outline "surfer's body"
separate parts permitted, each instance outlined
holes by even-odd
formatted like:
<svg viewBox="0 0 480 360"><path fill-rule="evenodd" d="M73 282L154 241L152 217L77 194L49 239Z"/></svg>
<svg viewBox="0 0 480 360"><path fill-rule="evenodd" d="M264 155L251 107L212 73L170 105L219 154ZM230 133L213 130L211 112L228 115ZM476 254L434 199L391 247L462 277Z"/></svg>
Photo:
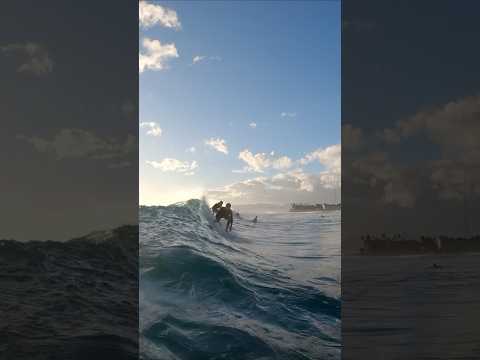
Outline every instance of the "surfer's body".
<svg viewBox="0 0 480 360"><path fill-rule="evenodd" d="M220 207L216 213L216 221L218 222L223 218L227 220L226 229L227 232L232 230L233 220L233 213L231 209L231 204L229 203L224 207Z"/></svg>
<svg viewBox="0 0 480 360"><path fill-rule="evenodd" d="M215 214L219 211L223 204L223 201L221 201L213 205L211 209L212 209L213 214Z"/></svg>

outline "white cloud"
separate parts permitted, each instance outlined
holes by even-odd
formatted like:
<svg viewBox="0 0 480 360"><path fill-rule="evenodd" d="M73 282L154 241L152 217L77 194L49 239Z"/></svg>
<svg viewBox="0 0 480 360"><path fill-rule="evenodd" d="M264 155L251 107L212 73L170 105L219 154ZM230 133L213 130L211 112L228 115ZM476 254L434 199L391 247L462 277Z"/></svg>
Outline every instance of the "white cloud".
<svg viewBox="0 0 480 360"><path fill-rule="evenodd" d="M333 187L329 181L321 174L311 174L303 172L300 168L292 171L278 174L272 177L258 177L238 182L222 187L215 189L210 189L206 191L206 196L210 198L221 199L228 199L234 203L239 204L269 203L276 204L284 204L294 202L302 202L309 203L338 201L341 199L335 197L340 195L337 187Z"/></svg>
<svg viewBox="0 0 480 360"><path fill-rule="evenodd" d="M251 122L249 125L250 128L256 128L257 126L258 125L254 122Z"/></svg>
<svg viewBox="0 0 480 360"><path fill-rule="evenodd" d="M242 170L238 170L234 172L257 172L262 173L266 169L271 167L275 169L285 169L289 168L293 165L293 161L289 157L285 156L273 158L274 152L271 152L270 155L263 153L252 154L247 148L239 153L238 158L246 163L248 165Z"/></svg>
<svg viewBox="0 0 480 360"><path fill-rule="evenodd" d="M258 172L262 172L271 165L271 161L265 153L260 153L254 154L247 149L245 149L239 153L238 158L248 164L245 170L249 171Z"/></svg>
<svg viewBox="0 0 480 360"><path fill-rule="evenodd" d="M280 115L282 116L280 117L289 117L291 118L296 117L297 114L295 113L286 112L282 112Z"/></svg>
<svg viewBox="0 0 480 360"><path fill-rule="evenodd" d="M144 128L148 128L147 133L147 135L155 136L158 137L162 135L162 130L158 125L156 122L142 122L141 124L140 122L140 127Z"/></svg>
<svg viewBox="0 0 480 360"><path fill-rule="evenodd" d="M36 150L43 153L53 153L58 160L73 158L112 159L120 158L136 151L137 147L137 143L136 138L132 135L128 135L124 142L115 139L103 138L95 134L85 130L79 129L62 129L50 140L34 136L30 137L23 135L18 135L17 139L24 140L33 145Z"/></svg>
<svg viewBox="0 0 480 360"><path fill-rule="evenodd" d="M192 61L193 65L194 64L205 59L205 56L198 56L198 55L194 57Z"/></svg>
<svg viewBox="0 0 480 360"><path fill-rule="evenodd" d="M175 44L163 44L158 40L153 40L149 38L144 38L142 41L142 45L146 52L140 52L139 57L139 72L141 73L147 70L151 70L155 71L164 70L166 67L166 62L170 59L179 57Z"/></svg>
<svg viewBox="0 0 480 360"><path fill-rule="evenodd" d="M219 56L209 56L201 55L197 55L193 57L191 65L194 65L201 62L212 61L220 61L223 59Z"/></svg>
<svg viewBox="0 0 480 360"><path fill-rule="evenodd" d="M217 151L221 152L225 154L228 154L228 148L225 140L224 139L216 138L211 138L207 140L205 140L205 144L213 148Z"/></svg>
<svg viewBox="0 0 480 360"><path fill-rule="evenodd" d="M195 161L181 161L177 159L171 158L165 158L159 162L155 161L151 161L147 160L146 163L151 166L164 172L176 172L181 173L188 176L194 175L194 170L198 168L198 163Z"/></svg>
<svg viewBox="0 0 480 360"><path fill-rule="evenodd" d="M36 43L29 42L25 43L10 44L0 47L0 49L4 54L18 57L19 63L20 63L17 69L17 72L30 73L37 76L45 75L53 71L53 62L48 52L42 45Z"/></svg>
<svg viewBox="0 0 480 360"><path fill-rule="evenodd" d="M341 148L340 144L335 144L337 145L332 145L325 148L321 148L317 149L309 153L299 161L303 165L316 161L325 166L328 170L340 173L341 165Z"/></svg>
<svg viewBox="0 0 480 360"><path fill-rule="evenodd" d="M293 163L291 159L290 158L286 156L283 156L279 158L272 161L272 167L279 170L287 169L291 167Z"/></svg>
<svg viewBox="0 0 480 360"><path fill-rule="evenodd" d="M193 146L188 148L187 147L186 152L194 153L196 152L196 148Z"/></svg>
<svg viewBox="0 0 480 360"><path fill-rule="evenodd" d="M181 29L181 24L178 18L176 11L172 10L156 4L151 3L144 0L139 2L139 22L142 27L146 28L151 27L157 24L164 27L168 28L172 28L177 30Z"/></svg>

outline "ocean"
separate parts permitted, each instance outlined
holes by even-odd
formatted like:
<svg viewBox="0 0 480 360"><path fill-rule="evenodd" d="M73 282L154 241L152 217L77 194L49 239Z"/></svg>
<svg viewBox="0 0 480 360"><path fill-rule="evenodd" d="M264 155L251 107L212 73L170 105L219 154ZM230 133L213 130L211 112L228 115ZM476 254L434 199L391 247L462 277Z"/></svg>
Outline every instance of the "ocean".
<svg viewBox="0 0 480 360"><path fill-rule="evenodd" d="M478 336L480 313L480 254L464 254L389 256L345 256L342 262L342 322L343 360L367 359L418 359L455 360L480 359L480 344ZM432 264L439 264L436 269Z"/></svg>
<svg viewBox="0 0 480 360"><path fill-rule="evenodd" d="M243 360L254 359L340 359L341 350L340 249L340 212L294 213L283 212L263 213L240 213L241 219L235 219L231 234L224 231L225 223L216 224L206 203L200 199L167 206L141 206L139 218L140 244L140 293L139 298L140 320L140 351L142 359L177 359L188 360L219 359ZM258 223L254 224L251 219L258 214Z"/></svg>
<svg viewBox="0 0 480 360"><path fill-rule="evenodd" d="M95 232L79 238L63 241L36 241L22 242L11 240L0 240L0 359L51 360L91 360L102 359L133 360L138 358L138 226L124 226L113 230Z"/></svg>

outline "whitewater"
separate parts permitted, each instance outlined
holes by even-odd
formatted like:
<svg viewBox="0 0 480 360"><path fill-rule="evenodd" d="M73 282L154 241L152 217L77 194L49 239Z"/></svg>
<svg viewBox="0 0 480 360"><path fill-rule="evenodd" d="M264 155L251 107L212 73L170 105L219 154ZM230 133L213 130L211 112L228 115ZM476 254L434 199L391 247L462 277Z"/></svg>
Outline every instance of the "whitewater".
<svg viewBox="0 0 480 360"><path fill-rule="evenodd" d="M225 223L216 224L205 201L191 200L168 206L141 206L139 216L140 246L140 281L139 285L140 351L142 359L264 359L339 359L341 346L340 327L340 212L294 213L283 212L269 213L241 213L241 219L235 218L231 234L224 231ZM251 220L257 214L260 220L255 225Z"/></svg>

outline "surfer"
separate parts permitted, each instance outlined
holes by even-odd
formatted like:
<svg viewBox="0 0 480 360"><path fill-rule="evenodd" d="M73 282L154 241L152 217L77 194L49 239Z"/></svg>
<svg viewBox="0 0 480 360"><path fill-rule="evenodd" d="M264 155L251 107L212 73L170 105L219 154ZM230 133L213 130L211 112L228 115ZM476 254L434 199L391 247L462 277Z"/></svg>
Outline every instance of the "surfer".
<svg viewBox="0 0 480 360"><path fill-rule="evenodd" d="M254 216L256 217L252 220L253 223L257 223L258 221L258 216Z"/></svg>
<svg viewBox="0 0 480 360"><path fill-rule="evenodd" d="M221 201L213 205L211 209L212 209L213 214L216 214L222 206L223 205L223 201Z"/></svg>
<svg viewBox="0 0 480 360"><path fill-rule="evenodd" d="M226 230L227 232L232 230L233 220L233 213L231 209L231 204L227 203L225 207L221 207L216 213L216 221L218 222L223 218L227 220Z"/></svg>

